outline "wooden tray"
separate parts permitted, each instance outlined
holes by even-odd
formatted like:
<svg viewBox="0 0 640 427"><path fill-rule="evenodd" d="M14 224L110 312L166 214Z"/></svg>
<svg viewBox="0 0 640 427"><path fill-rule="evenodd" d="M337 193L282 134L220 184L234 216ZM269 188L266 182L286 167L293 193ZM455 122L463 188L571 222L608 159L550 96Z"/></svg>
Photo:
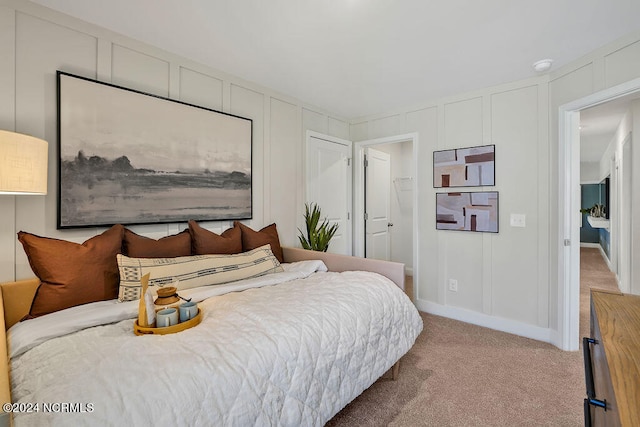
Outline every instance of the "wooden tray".
<svg viewBox="0 0 640 427"><path fill-rule="evenodd" d="M202 312L200 308L198 308L198 312L196 316L184 322L179 323L175 325L160 328L152 327L143 327L139 326L137 320L135 320L134 325L134 333L139 336L142 335L156 334L160 335L169 334L180 332L195 326L201 322L202 318Z"/></svg>

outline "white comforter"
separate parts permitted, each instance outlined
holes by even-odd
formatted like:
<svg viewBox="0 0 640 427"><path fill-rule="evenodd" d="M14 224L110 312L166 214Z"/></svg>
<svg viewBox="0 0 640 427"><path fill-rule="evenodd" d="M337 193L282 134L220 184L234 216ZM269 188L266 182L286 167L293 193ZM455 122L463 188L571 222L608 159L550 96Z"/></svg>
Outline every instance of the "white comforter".
<svg viewBox="0 0 640 427"><path fill-rule="evenodd" d="M248 426L321 426L374 382L410 349L422 328L422 320L407 296L388 279L373 273L359 272L332 273L320 272L303 279L289 280L294 276L306 276L291 270L280 274L285 282L276 285L259 287L208 298L199 304L204 313L201 325L179 333L161 336L134 336L133 331L133 310L128 319L71 333L62 327L63 335L34 346L24 342L38 332L10 331L22 344L11 362L14 403L38 404L39 412L14 414L16 426L65 425ZM202 298L206 291L193 292L195 299ZM66 412L45 412L44 408L62 410ZM107 316L113 322L114 314Z"/></svg>

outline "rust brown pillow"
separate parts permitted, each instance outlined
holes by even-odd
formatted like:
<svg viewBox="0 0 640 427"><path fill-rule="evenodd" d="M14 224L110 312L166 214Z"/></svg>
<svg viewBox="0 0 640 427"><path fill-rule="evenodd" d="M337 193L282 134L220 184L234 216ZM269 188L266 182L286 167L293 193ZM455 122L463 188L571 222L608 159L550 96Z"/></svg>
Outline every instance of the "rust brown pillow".
<svg viewBox="0 0 640 427"><path fill-rule="evenodd" d="M196 255L219 254L237 254L243 252L241 233L241 229L235 226L226 230L220 235L219 235L202 227L195 221L191 219L188 223L192 246L192 254Z"/></svg>
<svg viewBox="0 0 640 427"><path fill-rule="evenodd" d="M118 298L119 274L116 255L121 252L124 230L123 225L115 225L101 234L91 238L81 244L52 238L42 237L22 231L18 232L18 239L22 243L32 269L41 282L33 301L30 311L30 316L35 317L87 303Z"/></svg>
<svg viewBox="0 0 640 427"><path fill-rule="evenodd" d="M276 224L274 223L265 227L258 231L256 231L245 225L237 221L234 222L234 227L239 227L242 232L242 246L243 252L257 248L266 244L270 244L272 252L281 264L283 261L283 254L278 235Z"/></svg>
<svg viewBox="0 0 640 427"><path fill-rule="evenodd" d="M168 258L191 255L191 237L188 229L186 229L176 235L167 236L157 240L139 235L128 229L124 229L123 254L129 257L136 258Z"/></svg>

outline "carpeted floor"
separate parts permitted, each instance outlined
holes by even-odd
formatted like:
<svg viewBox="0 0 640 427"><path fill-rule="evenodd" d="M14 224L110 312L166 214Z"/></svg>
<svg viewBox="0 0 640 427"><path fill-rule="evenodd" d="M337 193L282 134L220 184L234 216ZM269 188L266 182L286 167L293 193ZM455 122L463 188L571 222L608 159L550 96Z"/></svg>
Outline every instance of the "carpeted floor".
<svg viewBox="0 0 640 427"><path fill-rule="evenodd" d="M384 377L379 380L332 419L326 426L579 426L583 425L582 402L585 393L581 352L564 352L551 345L437 316L421 313L425 327L414 346L401 362L399 379L395 381ZM615 280L600 255L598 249L583 248L581 252L581 287L585 296L581 301L581 330L588 330L588 287L615 287Z"/></svg>

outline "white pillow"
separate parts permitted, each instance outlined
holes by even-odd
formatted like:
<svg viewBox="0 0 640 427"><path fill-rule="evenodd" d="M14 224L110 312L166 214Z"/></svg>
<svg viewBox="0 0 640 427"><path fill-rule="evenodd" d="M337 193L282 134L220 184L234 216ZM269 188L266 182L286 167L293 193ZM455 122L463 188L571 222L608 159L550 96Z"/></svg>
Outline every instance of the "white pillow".
<svg viewBox="0 0 640 427"><path fill-rule="evenodd" d="M200 255L170 258L131 258L118 253L117 260L120 276L120 284L118 297L120 301L131 301L141 299L141 285L140 280L145 274L150 273L149 287L155 295L159 287L168 286L176 286L178 291L201 286L220 284L259 276L271 273L284 271L279 262L272 252L269 245L265 245L247 252L229 255Z"/></svg>

